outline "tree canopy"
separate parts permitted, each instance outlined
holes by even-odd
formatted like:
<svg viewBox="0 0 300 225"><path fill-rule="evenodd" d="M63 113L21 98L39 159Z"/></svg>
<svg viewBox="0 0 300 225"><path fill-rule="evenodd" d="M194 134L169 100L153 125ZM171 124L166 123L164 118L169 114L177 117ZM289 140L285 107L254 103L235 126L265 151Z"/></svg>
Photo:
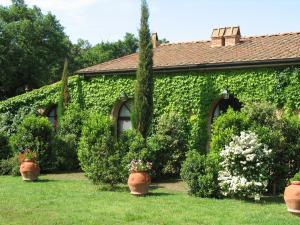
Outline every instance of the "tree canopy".
<svg viewBox="0 0 300 225"><path fill-rule="evenodd" d="M31 7L27 6L23 0L12 0L12 4L8 7L0 6L0 100L24 93L25 91L40 87L58 81L62 72L65 58L69 58L69 70L71 74L80 69L97 64L113 59L137 52L139 48L139 38L130 33L126 33L122 40L106 42L101 42L93 46L86 40L79 39L76 44L72 44L65 32L63 27L52 13L43 14L39 8L35 6ZM167 39L161 39L159 43L168 43Z"/></svg>
<svg viewBox="0 0 300 225"><path fill-rule="evenodd" d="M62 27L56 17L50 13L44 15L38 7L27 7L23 0L13 0L11 6L7 7L0 6L0 95L0 99L4 99L23 92L27 89L35 88L58 80L61 72L65 56L69 53L70 46L71 44Z"/></svg>
<svg viewBox="0 0 300 225"><path fill-rule="evenodd" d="M70 70L73 72L79 69L97 64L113 59L133 53L137 51L138 47L138 40L136 36L130 33L126 33L123 40L119 40L115 42L103 42L99 43L94 46L92 46L89 42L85 40L79 39L77 43L73 45L72 52L71 54L73 58Z"/></svg>

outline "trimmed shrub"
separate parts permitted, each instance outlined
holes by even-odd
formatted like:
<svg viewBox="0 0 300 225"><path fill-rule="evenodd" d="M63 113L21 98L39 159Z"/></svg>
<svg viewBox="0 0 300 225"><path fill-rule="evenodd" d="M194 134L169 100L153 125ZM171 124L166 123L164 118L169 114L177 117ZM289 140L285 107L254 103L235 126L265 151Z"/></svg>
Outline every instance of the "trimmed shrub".
<svg viewBox="0 0 300 225"><path fill-rule="evenodd" d="M121 157L121 165L122 181L125 182L127 181L129 172L129 168L128 166L132 160L136 159L138 160L139 159L143 161L153 161L154 157L149 149L147 145L146 139L138 132L134 130L125 130L120 136L117 143L116 148L120 157ZM154 174L155 173L152 173L152 179Z"/></svg>
<svg viewBox="0 0 300 225"><path fill-rule="evenodd" d="M95 112L91 112L88 116L87 120L84 123L80 140L78 152L78 158L79 158L81 167L87 177L95 184L108 184L113 186L120 182L122 179L120 171L121 170L120 157L114 146L115 140L113 134L113 126L111 120L107 117L102 115Z"/></svg>
<svg viewBox="0 0 300 225"><path fill-rule="evenodd" d="M12 153L11 148L10 149L8 138L4 133L0 132L0 160L5 159L9 159L7 158L11 157Z"/></svg>
<svg viewBox="0 0 300 225"><path fill-rule="evenodd" d="M16 133L10 139L10 143L13 150L17 153L26 149L27 148L31 149L37 152L38 156L38 161L42 170L45 171L49 171L53 170L53 155L51 147L51 143L53 131L52 125L49 123L48 119L44 117L39 117L34 115L30 115L25 117L24 121L18 126Z"/></svg>
<svg viewBox="0 0 300 225"><path fill-rule="evenodd" d="M220 197L220 193L218 183L218 158L215 154L211 153L207 156L206 155L202 155L198 152L194 150L187 152L186 160L183 163L181 170L181 175L182 179L186 182L189 188L189 194L201 197Z"/></svg>
<svg viewBox="0 0 300 225"><path fill-rule="evenodd" d="M250 126L250 122L249 118L245 113L241 112L234 111L232 108L229 108L226 113L223 114L216 118L212 125L212 129L211 146L210 144L211 151L218 153L230 142L233 136L238 134L243 130L247 130Z"/></svg>
<svg viewBox="0 0 300 225"><path fill-rule="evenodd" d="M156 127L156 132L152 137L148 139L148 143L154 156L153 167L158 177L175 177L179 176L182 162L185 160L185 154L188 149L188 140L189 128L187 120L179 114L174 112L169 112L171 113L166 113L160 118Z"/></svg>
<svg viewBox="0 0 300 225"><path fill-rule="evenodd" d="M260 143L256 134L252 132L241 132L240 136L235 136L229 144L220 152L221 159L219 175L218 180L221 182L219 183L223 195L227 196L248 197L258 197L267 191L268 179L269 174L270 156L271 150L267 146Z"/></svg>

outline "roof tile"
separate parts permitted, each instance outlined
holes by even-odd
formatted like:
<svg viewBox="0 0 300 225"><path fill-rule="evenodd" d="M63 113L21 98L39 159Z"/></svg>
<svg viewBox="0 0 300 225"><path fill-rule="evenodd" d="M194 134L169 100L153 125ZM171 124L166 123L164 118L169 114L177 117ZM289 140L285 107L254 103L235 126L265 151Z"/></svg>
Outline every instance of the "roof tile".
<svg viewBox="0 0 300 225"><path fill-rule="evenodd" d="M260 61L275 60L300 58L300 32L296 33L290 33L269 35L249 37L241 38L240 43L234 46L224 46L211 48L211 41L206 41L186 42L174 44L163 44L153 50L154 54L153 58L154 62L154 69L174 68L179 66L188 67L192 65L211 64L221 63L223 64L235 62L243 62ZM79 70L77 73L85 74L133 71L137 69L138 59L138 53L134 53L126 56L96 65Z"/></svg>

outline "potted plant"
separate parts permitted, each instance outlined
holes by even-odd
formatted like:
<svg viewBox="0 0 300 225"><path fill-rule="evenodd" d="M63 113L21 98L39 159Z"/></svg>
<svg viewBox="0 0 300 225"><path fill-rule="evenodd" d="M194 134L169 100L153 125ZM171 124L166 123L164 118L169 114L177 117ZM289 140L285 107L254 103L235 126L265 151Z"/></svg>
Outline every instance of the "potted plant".
<svg viewBox="0 0 300 225"><path fill-rule="evenodd" d="M19 156L20 168L20 172L24 181L36 181L40 173L40 169L38 164L37 163L37 153L29 149L26 149L20 153Z"/></svg>
<svg viewBox="0 0 300 225"><path fill-rule="evenodd" d="M130 174L128 180L128 185L132 195L144 195L148 193L149 187L151 180L148 171L152 168L152 164L149 162L145 162L141 160L132 160L130 164L129 163L129 168Z"/></svg>
<svg viewBox="0 0 300 225"><path fill-rule="evenodd" d="M284 195L284 199L286 203L288 211L292 213L300 216L300 172L299 172L295 174L295 175L290 181L290 185L285 188Z"/></svg>

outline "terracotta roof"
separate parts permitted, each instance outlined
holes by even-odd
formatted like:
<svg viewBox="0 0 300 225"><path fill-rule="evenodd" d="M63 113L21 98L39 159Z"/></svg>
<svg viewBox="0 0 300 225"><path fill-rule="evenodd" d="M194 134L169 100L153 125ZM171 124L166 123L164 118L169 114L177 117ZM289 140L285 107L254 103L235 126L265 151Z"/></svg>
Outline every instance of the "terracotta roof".
<svg viewBox="0 0 300 225"><path fill-rule="evenodd" d="M161 70L182 69L205 68L203 69L234 67L234 66L243 65L253 66L266 63L282 64L289 63L300 64L300 32L295 33L289 33L241 38L240 43L234 46L211 47L211 41L202 41L168 44L161 45L154 49L154 70ZM77 73L82 74L99 74L103 73L132 72L136 70L138 62L138 52L130 55L79 70Z"/></svg>

